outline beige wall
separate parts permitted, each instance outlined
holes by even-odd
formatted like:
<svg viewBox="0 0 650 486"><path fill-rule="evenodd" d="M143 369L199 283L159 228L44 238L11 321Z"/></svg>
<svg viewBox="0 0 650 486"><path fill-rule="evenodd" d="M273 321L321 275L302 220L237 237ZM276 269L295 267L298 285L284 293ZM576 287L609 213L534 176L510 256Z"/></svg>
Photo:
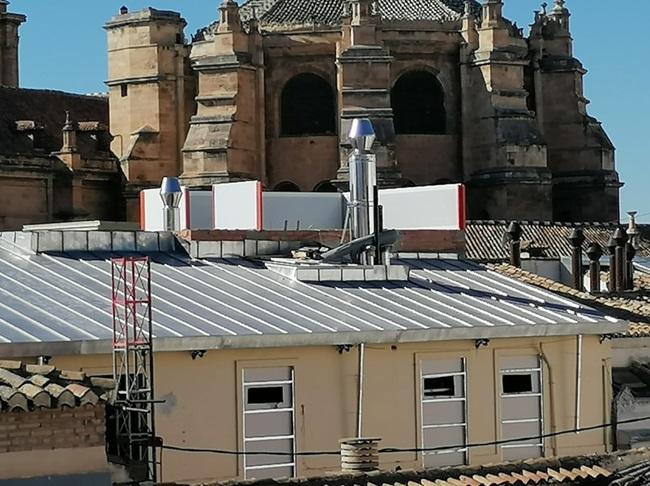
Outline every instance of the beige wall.
<svg viewBox="0 0 650 486"><path fill-rule="evenodd" d="M357 370L357 349L339 354L335 346L265 349L207 351L204 358L192 360L189 352L161 353L156 356L156 397L167 401L157 412L158 434L170 445L212 448L241 449L241 369L247 367L293 366L295 370L297 450L337 450L339 439L355 435ZM420 444L419 413L419 368L422 360L465 357L467 365L468 433L470 442L490 441L501 437L499 400L495 386L499 378L499 360L506 356L543 356L544 419L546 433L575 428L575 389L576 337L550 337L541 339L510 339L492 340L487 347L476 349L474 341L463 341L367 346L364 398L364 435L381 437L383 447L415 447ZM581 424L585 426L609 422L610 384L609 362L610 346L591 336L584 339ZM242 465L232 456L190 454L166 451L164 455L165 480L223 479L241 475ZM557 437L546 441L546 456L604 452L608 442L605 430ZM56 357L52 363L61 368L82 368L91 373L110 373L110 356ZM299 458L298 475L313 475L338 469L338 456ZM414 453L382 455L382 468L413 468L421 466L421 458ZM470 450L471 464L482 464L501 461L501 450L492 446Z"/></svg>

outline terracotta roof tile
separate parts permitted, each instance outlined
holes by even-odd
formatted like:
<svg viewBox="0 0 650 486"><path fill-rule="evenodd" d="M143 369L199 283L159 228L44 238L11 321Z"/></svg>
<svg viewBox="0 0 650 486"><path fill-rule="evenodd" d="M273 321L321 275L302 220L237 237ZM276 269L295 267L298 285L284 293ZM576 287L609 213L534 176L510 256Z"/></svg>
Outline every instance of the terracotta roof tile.
<svg viewBox="0 0 650 486"><path fill-rule="evenodd" d="M89 121L93 123L83 123L83 130L107 128L108 122L108 99L55 91L4 87L0 87L0 154L12 156L16 154L31 154L47 157L52 152L60 150L62 145L62 128L65 122L66 111L70 111L73 119L83 122ZM27 131L35 129L38 133L36 148Z"/></svg>
<svg viewBox="0 0 650 486"><path fill-rule="evenodd" d="M345 0L250 0L241 5L240 16L245 26L254 18L258 19L262 30L278 30L293 26L315 25L324 26L340 26L344 8ZM383 21L455 21L459 20L464 9L464 0L377 0L378 13ZM215 22L207 27L198 31L195 39L200 39L213 34L219 24ZM480 5L476 0L472 0L472 5L475 13L480 13Z"/></svg>
<svg viewBox="0 0 650 486"><path fill-rule="evenodd" d="M110 401L114 387L114 381L106 378L87 378L85 373L72 371L60 371L52 366L34 365L24 365L20 362L14 361L0 361L0 412L4 412L19 409L24 411L41 408L59 408L63 406L72 407Z"/></svg>
<svg viewBox="0 0 650 486"><path fill-rule="evenodd" d="M585 237L584 251L591 242L597 243L604 249L610 236L619 225L604 223L559 223L530 221L521 223L522 229L522 251L540 251L542 256L552 258L571 255L571 249L568 237L573 229L579 227L583 229ZM509 249L504 237L509 222L503 221L469 221L466 230L467 257L474 260L495 262L509 260ZM650 225L642 224L638 226L641 233L641 246L637 253L638 256L650 257Z"/></svg>

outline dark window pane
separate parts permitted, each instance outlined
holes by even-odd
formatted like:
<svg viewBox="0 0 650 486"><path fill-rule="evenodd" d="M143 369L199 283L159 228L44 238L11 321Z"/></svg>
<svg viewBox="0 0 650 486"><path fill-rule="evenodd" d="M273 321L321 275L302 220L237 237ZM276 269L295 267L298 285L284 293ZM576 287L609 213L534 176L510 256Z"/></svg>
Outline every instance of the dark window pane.
<svg viewBox="0 0 650 486"><path fill-rule="evenodd" d="M281 95L281 135L286 136L331 135L336 135L336 114L334 93L329 83L318 75L308 73L304 73L294 77L286 83Z"/></svg>
<svg viewBox="0 0 650 486"><path fill-rule="evenodd" d="M291 182L287 181L279 183L275 186L274 190L280 192L300 192L300 188L295 184Z"/></svg>
<svg viewBox="0 0 650 486"><path fill-rule="evenodd" d="M503 393L506 394L529 393L533 392L532 375L530 374L505 374L502 379L503 383Z"/></svg>
<svg viewBox="0 0 650 486"><path fill-rule="evenodd" d="M260 404L279 403L283 402L283 387L279 386L275 386L271 387L262 387L248 388L247 401L248 404Z"/></svg>
<svg viewBox="0 0 650 486"><path fill-rule="evenodd" d="M443 376L445 377L424 378L424 397L450 397L455 395L455 385L453 376Z"/></svg>
<svg viewBox="0 0 650 486"><path fill-rule="evenodd" d="M394 115L395 134L446 134L446 112L444 104L444 93L441 85L434 75L425 71L412 71L401 76L395 84L391 92L391 102Z"/></svg>

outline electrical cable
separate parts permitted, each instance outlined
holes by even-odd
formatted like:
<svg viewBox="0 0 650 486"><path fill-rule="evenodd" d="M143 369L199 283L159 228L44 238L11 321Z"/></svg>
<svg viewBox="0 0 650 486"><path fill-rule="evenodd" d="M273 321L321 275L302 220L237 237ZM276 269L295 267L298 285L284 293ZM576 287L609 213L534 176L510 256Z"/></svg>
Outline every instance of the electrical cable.
<svg viewBox="0 0 650 486"><path fill-rule="evenodd" d="M571 429L553 432L546 434L484 442L449 446L442 446L427 448L380 448L377 453L402 453L425 452L436 452L471 449L481 447L495 446L518 442L551 438L554 437L608 428L618 425L622 425L641 422L650 420L650 416L636 418L618 421L615 423L605 423L577 429ZM247 452L236 450L213 449L176 446L163 444L161 448L173 451L195 453L206 453L242 456L240 455L301 456L313 456L340 455L340 450L334 451L307 451L299 452L253 451Z"/></svg>

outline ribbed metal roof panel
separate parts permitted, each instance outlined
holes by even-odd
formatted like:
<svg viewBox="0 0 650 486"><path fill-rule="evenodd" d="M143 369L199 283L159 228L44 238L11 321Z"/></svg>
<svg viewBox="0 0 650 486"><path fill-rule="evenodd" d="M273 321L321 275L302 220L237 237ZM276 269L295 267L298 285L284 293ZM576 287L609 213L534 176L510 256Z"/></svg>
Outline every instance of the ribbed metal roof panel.
<svg viewBox="0 0 650 486"><path fill-rule="evenodd" d="M291 280L257 262L240 259L191 260L181 254L155 253L152 257L152 289L154 308L154 334L156 338L220 338L234 340L243 337L257 337L259 346L270 345L275 337L299 337L300 344L325 342L348 341L355 335L375 333L397 336L411 332L416 340L471 338L498 330L499 335L571 334L573 326L579 326L583 333L603 333L623 327L623 323L607 318L597 311L546 291L508 278L474 263L455 260L403 260L412 268L410 281L332 282L308 283ZM111 339L110 286L110 253L55 253L24 256L9 243L0 240L0 343L104 341Z"/></svg>

